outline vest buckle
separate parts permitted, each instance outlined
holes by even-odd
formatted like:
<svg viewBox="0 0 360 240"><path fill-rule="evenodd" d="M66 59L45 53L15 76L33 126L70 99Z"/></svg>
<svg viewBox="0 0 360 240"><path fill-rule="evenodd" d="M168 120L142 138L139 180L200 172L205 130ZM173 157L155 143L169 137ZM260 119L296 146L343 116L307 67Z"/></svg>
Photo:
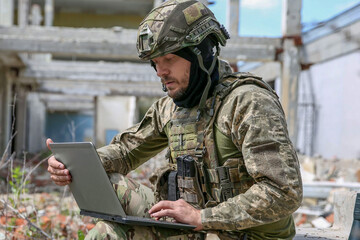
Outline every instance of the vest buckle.
<svg viewBox="0 0 360 240"><path fill-rule="evenodd" d="M195 155L197 158L201 158L205 155L206 151L206 147L205 146L201 149L200 149L196 147L195 150Z"/></svg>
<svg viewBox="0 0 360 240"><path fill-rule="evenodd" d="M217 173L218 173L220 185L220 196L222 201L226 201L228 199L233 197L233 193L232 190L234 187L234 186L230 179L230 176L228 168L224 166L221 166L216 168Z"/></svg>

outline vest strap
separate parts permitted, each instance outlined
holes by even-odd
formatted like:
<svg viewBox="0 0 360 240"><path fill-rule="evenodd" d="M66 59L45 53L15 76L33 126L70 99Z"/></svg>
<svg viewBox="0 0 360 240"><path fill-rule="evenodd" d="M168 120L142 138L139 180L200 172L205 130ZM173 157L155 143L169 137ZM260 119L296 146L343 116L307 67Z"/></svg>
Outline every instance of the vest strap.
<svg viewBox="0 0 360 240"><path fill-rule="evenodd" d="M240 177L238 168L229 168L229 177L231 182L238 182L240 181Z"/></svg>
<svg viewBox="0 0 360 240"><path fill-rule="evenodd" d="M183 198L186 202L193 203L198 203L198 199L196 194L191 193L187 192L180 192L180 198Z"/></svg>
<svg viewBox="0 0 360 240"><path fill-rule="evenodd" d="M221 197L223 201L225 201L229 198L233 197L232 189L234 188L234 185L230 180L229 168L225 166L221 166L216 168L217 171L219 176L220 186Z"/></svg>
<svg viewBox="0 0 360 240"><path fill-rule="evenodd" d="M220 203L221 201L221 190L218 188L213 188L211 189L212 195L217 203Z"/></svg>
<svg viewBox="0 0 360 240"><path fill-rule="evenodd" d="M207 169L208 174L209 178L209 182L212 183L219 183L219 179L217 171L214 169Z"/></svg>

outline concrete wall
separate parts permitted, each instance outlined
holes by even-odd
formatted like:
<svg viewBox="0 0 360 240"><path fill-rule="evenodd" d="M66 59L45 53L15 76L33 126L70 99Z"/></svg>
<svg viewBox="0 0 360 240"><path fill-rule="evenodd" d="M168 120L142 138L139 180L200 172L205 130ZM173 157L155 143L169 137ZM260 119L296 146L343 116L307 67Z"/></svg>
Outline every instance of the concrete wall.
<svg viewBox="0 0 360 240"><path fill-rule="evenodd" d="M315 116L315 127L312 133L312 139L314 142L314 154L319 154L326 158L331 158L335 157L342 158L360 158L360 96L359 92L360 88L360 50L350 54L344 55L337 58L314 65L308 70L302 72L299 84L299 103L307 103L311 102L310 83L312 83L313 88L316 113ZM303 138L306 121L304 118L299 121L299 139ZM305 146L301 139L299 141L298 148L303 151ZM304 117L304 112L299 112L299 118Z"/></svg>
<svg viewBox="0 0 360 240"><path fill-rule="evenodd" d="M136 104L136 97L118 96L103 96L97 98L96 105L96 143L97 147L103 146L107 144L109 140L117 133L122 131L133 125L134 121L135 108Z"/></svg>
<svg viewBox="0 0 360 240"><path fill-rule="evenodd" d="M27 97L27 120L28 118L27 127L28 132L27 137L27 151L34 153L38 152L46 148L45 141L46 141L45 130L46 110L44 102L40 101L39 94L35 93L29 93Z"/></svg>
<svg viewBox="0 0 360 240"><path fill-rule="evenodd" d="M112 15L89 13L78 13L60 12L56 12L54 19L54 26L71 27L96 27L107 28L116 26L120 26L126 28L131 28L136 29L142 20L141 16L125 14L117 15Z"/></svg>
<svg viewBox="0 0 360 240"><path fill-rule="evenodd" d="M80 109L68 107L68 111L64 106L72 102L61 102L57 102L53 99L47 98L42 99L38 93L29 93L27 97L27 117L26 124L27 128L26 139L26 151L34 153L46 148L45 143L46 138L51 138L56 142L89 141L95 142L98 147L108 144L111 139L118 133L128 128L133 125L136 118L136 97L122 96L101 96L96 98L95 111L91 109L81 111ZM59 107L58 110L50 110L57 109L54 103L58 103Z"/></svg>

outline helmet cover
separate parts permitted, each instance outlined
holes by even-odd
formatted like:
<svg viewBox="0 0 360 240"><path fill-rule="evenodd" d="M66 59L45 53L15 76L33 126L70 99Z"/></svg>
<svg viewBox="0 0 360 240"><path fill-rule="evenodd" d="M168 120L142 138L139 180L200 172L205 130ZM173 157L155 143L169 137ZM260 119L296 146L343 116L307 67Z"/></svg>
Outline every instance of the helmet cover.
<svg viewBox="0 0 360 240"><path fill-rule="evenodd" d="M201 2L194 0L168 0L158 7L154 8L140 24L138 31L137 42L137 48L140 59L148 60L174 52L186 47L195 46L201 43L208 35L217 46L219 42L223 47L226 43L226 40L230 38L228 33L224 27L216 19L213 13Z"/></svg>

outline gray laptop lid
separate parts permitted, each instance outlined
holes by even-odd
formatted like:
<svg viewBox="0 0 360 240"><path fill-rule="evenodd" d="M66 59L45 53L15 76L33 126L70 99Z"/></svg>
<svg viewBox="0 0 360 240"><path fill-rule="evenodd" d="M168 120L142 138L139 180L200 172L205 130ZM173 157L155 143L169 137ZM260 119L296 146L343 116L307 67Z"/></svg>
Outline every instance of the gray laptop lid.
<svg viewBox="0 0 360 240"><path fill-rule="evenodd" d="M154 219L126 215L103 167L94 145L88 142L81 143L75 142L77 143L54 143L50 144L51 149L56 159L62 162L70 172L72 176L72 181L69 186L80 209L81 209L80 214L90 216L120 223L133 225L154 226L179 229L194 229L196 226L180 223L163 221L159 221Z"/></svg>
<svg viewBox="0 0 360 240"><path fill-rule="evenodd" d="M80 209L83 210L125 217L126 215L122 207L103 167L99 157L93 144L89 142L77 142L75 143L54 143L50 144L51 149L56 159L62 162L70 172L72 177L72 181L69 186Z"/></svg>

